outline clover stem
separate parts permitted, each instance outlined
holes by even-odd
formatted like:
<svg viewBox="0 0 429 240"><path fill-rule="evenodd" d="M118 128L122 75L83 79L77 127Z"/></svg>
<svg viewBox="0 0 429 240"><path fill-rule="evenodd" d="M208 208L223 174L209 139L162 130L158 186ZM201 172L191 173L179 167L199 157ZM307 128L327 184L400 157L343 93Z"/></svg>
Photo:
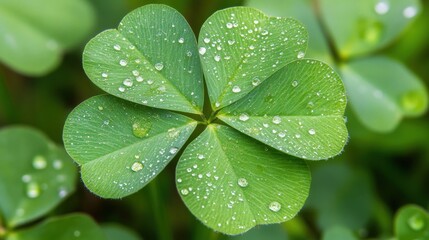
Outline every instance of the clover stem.
<svg viewBox="0 0 429 240"><path fill-rule="evenodd" d="M0 239L6 235L6 230L2 224L2 220L0 217Z"/></svg>
<svg viewBox="0 0 429 240"><path fill-rule="evenodd" d="M169 227L167 227L167 215L166 215L163 207L164 203L163 199L160 195L160 193L158 187L157 180L155 179L150 183L149 184L151 201L152 203L152 207L155 217L155 222L157 231L158 239L163 240L173 240L171 232Z"/></svg>

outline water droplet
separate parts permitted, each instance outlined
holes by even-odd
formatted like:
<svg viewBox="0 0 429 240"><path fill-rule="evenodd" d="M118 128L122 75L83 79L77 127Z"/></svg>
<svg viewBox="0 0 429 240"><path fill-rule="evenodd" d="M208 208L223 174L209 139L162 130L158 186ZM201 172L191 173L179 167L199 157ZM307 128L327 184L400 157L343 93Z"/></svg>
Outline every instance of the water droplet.
<svg viewBox="0 0 429 240"><path fill-rule="evenodd" d="M388 2L384 0L380 0L382 1L377 2L375 6L374 7L375 12L378 14L383 15L387 13L389 11L390 7Z"/></svg>
<svg viewBox="0 0 429 240"><path fill-rule="evenodd" d="M199 49L199 53L200 55L204 55L206 52L206 48L204 47L200 47Z"/></svg>
<svg viewBox="0 0 429 240"><path fill-rule="evenodd" d="M63 162L61 160L57 159L58 160L54 160L53 163L53 168L59 170L60 168L61 170L63 166Z"/></svg>
<svg viewBox="0 0 429 240"><path fill-rule="evenodd" d="M261 35L265 36L266 35L269 33L267 30L263 30L261 33Z"/></svg>
<svg viewBox="0 0 429 240"><path fill-rule="evenodd" d="M118 51L122 50L121 49L120 45L116 44L116 46L115 44L113 48Z"/></svg>
<svg viewBox="0 0 429 240"><path fill-rule="evenodd" d="M414 230L414 231L418 231L422 229L425 225L425 222L423 216L417 213L418 214L415 214L411 217L409 218L407 222L410 228Z"/></svg>
<svg viewBox="0 0 429 240"><path fill-rule="evenodd" d="M206 43L209 43L210 41L210 39L209 38L205 38L202 40Z"/></svg>
<svg viewBox="0 0 429 240"><path fill-rule="evenodd" d="M68 191L64 188L60 188L58 192L58 196L61 198L63 198L67 196L68 195Z"/></svg>
<svg viewBox="0 0 429 240"><path fill-rule="evenodd" d="M281 204L278 202L274 201L269 204L269 209L274 212L276 212L280 211L281 207Z"/></svg>
<svg viewBox="0 0 429 240"><path fill-rule="evenodd" d="M406 18L412 18L416 16L418 11L416 7L414 6L410 6L406 7L403 11L403 16Z"/></svg>
<svg viewBox="0 0 429 240"><path fill-rule="evenodd" d="M181 177L180 179L179 177L177 180L178 183L181 183L182 181Z"/></svg>
<svg viewBox="0 0 429 240"><path fill-rule="evenodd" d="M260 22L258 20L254 20L254 24L258 24Z"/></svg>
<svg viewBox="0 0 429 240"><path fill-rule="evenodd" d="M218 62L222 59L221 58L219 55L215 55L217 56L214 56L214 60L217 62Z"/></svg>
<svg viewBox="0 0 429 240"><path fill-rule="evenodd" d="M250 45L249 48L250 50L254 50L255 48L255 46L254 45Z"/></svg>
<svg viewBox="0 0 429 240"><path fill-rule="evenodd" d="M184 43L184 38L179 38L178 42L180 43Z"/></svg>
<svg viewBox="0 0 429 240"><path fill-rule="evenodd" d="M298 140L301 136L301 135L297 133L296 135L295 133L295 136Z"/></svg>
<svg viewBox="0 0 429 240"><path fill-rule="evenodd" d="M135 70L134 71L133 69L132 74L137 77L138 75L139 77L139 71Z"/></svg>
<svg viewBox="0 0 429 240"><path fill-rule="evenodd" d="M292 87L297 87L299 83L299 82L295 80L295 81L292 82Z"/></svg>
<svg viewBox="0 0 429 240"><path fill-rule="evenodd" d="M308 132L310 135L315 135L316 133L317 132L313 129L309 129Z"/></svg>
<svg viewBox="0 0 429 240"><path fill-rule="evenodd" d="M132 80L127 78L127 80L126 78L123 82L123 86L124 85L128 87L131 87L133 84Z"/></svg>
<svg viewBox="0 0 429 240"><path fill-rule="evenodd" d="M34 157L32 164L35 169L42 169L46 168L47 164L47 162L45 158L42 156L38 155Z"/></svg>
<svg viewBox="0 0 429 240"><path fill-rule="evenodd" d="M226 26L229 30L230 29L233 27L233 24L229 22L226 24Z"/></svg>
<svg viewBox="0 0 429 240"><path fill-rule="evenodd" d="M298 51L297 58L300 59L304 58L305 54L304 52L300 51L299 53Z"/></svg>
<svg viewBox="0 0 429 240"><path fill-rule="evenodd" d="M143 169L144 166L143 165L141 162L134 162L131 167L131 170L135 172L137 172Z"/></svg>
<svg viewBox="0 0 429 240"><path fill-rule="evenodd" d="M241 88L239 86L235 86L232 88L232 92L237 93L241 92Z"/></svg>
<svg viewBox="0 0 429 240"><path fill-rule="evenodd" d="M26 193L29 198L38 198L36 197L40 196L40 187L37 183L33 182L31 182L27 184L27 188Z"/></svg>
<svg viewBox="0 0 429 240"><path fill-rule="evenodd" d="M278 133L278 135L280 138L284 138L286 135L287 134L283 132L279 132L281 133Z"/></svg>
<svg viewBox="0 0 429 240"><path fill-rule="evenodd" d="M256 87L257 86L261 83L261 80L259 78L255 77L252 81L252 85Z"/></svg>
<svg viewBox="0 0 429 240"><path fill-rule="evenodd" d="M125 88L122 86L121 86L117 89L121 92L125 92Z"/></svg>
<svg viewBox="0 0 429 240"><path fill-rule="evenodd" d="M178 152L178 148L177 147L173 147L169 150L170 154L176 154Z"/></svg>
<svg viewBox="0 0 429 240"><path fill-rule="evenodd" d="M143 82L144 78L143 80L143 77L139 76L137 78L136 76L136 81L139 82Z"/></svg>
<svg viewBox="0 0 429 240"><path fill-rule="evenodd" d="M220 107L220 103L219 102L215 102L215 107Z"/></svg>
<svg viewBox="0 0 429 240"><path fill-rule="evenodd" d="M247 121L249 118L249 116L245 113L244 113L239 116L239 120L243 121Z"/></svg>
<svg viewBox="0 0 429 240"><path fill-rule="evenodd" d="M197 158L201 160L205 158L206 157L202 154L198 154L197 157Z"/></svg>
<svg viewBox="0 0 429 240"><path fill-rule="evenodd" d="M150 85L154 83L154 80L150 79L148 79L147 82L148 85Z"/></svg>
<svg viewBox="0 0 429 240"><path fill-rule="evenodd" d="M163 63L156 63L155 65L155 69L159 71L161 71L164 67Z"/></svg>
<svg viewBox="0 0 429 240"><path fill-rule="evenodd" d="M75 231L73 232L75 233L73 233L75 237L79 237L81 234L81 232L77 230Z"/></svg>
<svg viewBox="0 0 429 240"><path fill-rule="evenodd" d="M120 60L119 63L121 66L125 66L129 63L125 60Z"/></svg>
<svg viewBox="0 0 429 240"><path fill-rule="evenodd" d="M237 182L240 187L246 187L248 186L248 182L247 179L243 178L239 178Z"/></svg>
<svg viewBox="0 0 429 240"><path fill-rule="evenodd" d="M146 136L149 131L151 127L151 123L149 122L136 122L132 125L132 129L133 135L139 138L142 138Z"/></svg>
<svg viewBox="0 0 429 240"><path fill-rule="evenodd" d="M25 183L27 183L31 181L32 179L31 175L27 174L26 174L22 176L21 180Z"/></svg>
<svg viewBox="0 0 429 240"><path fill-rule="evenodd" d="M280 124L281 122L281 117L277 116L274 116L272 120L273 123L276 124Z"/></svg>
<svg viewBox="0 0 429 240"><path fill-rule="evenodd" d="M109 77L108 76L108 74L106 73L102 73L102 77L105 78Z"/></svg>
<svg viewBox="0 0 429 240"><path fill-rule="evenodd" d="M189 191L186 189L182 189L181 192L181 194L185 196L189 194Z"/></svg>
<svg viewBox="0 0 429 240"><path fill-rule="evenodd" d="M232 45L236 42L233 40L228 40L228 44L231 45Z"/></svg>

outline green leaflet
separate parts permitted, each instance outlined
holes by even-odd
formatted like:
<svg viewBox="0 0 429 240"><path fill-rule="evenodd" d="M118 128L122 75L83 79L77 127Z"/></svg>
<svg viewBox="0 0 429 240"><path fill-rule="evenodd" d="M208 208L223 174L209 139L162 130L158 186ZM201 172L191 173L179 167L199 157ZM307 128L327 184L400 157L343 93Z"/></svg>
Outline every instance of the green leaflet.
<svg viewBox="0 0 429 240"><path fill-rule="evenodd" d="M306 159L315 160L324 159L340 154L345 144L348 136L343 117L346 101L345 91L340 78L330 67L323 63L313 60L296 60L274 74L257 88L242 99L220 111L218 117L223 121L244 133L283 152Z"/></svg>
<svg viewBox="0 0 429 240"><path fill-rule="evenodd" d="M354 56L367 54L384 47L395 39L410 23L420 11L420 2L417 0L389 0L391 1L379 0L349 1L338 0L321 0L320 5L322 19L324 20L341 57L346 59Z"/></svg>
<svg viewBox="0 0 429 240"><path fill-rule="evenodd" d="M94 220L87 216L82 214L71 214L66 216L50 218L39 224L35 226L14 232L7 235L6 240L35 240L58 239L63 239L98 240L102 240L107 239L106 237Z"/></svg>
<svg viewBox="0 0 429 240"><path fill-rule="evenodd" d="M157 175L177 153L186 141L196 126L196 122L184 116L162 110L155 109L132 103L107 95L101 95L89 99L77 107L69 116L64 127L64 143L67 151L81 167L82 178L86 186L97 195L109 198L118 198L126 196L139 190Z"/></svg>
<svg viewBox="0 0 429 240"><path fill-rule="evenodd" d="M13 127L3 128L0 132L0 155L1 159L0 164L0 215L4 219L7 226L13 227L27 223L46 214L64 200L64 198L74 191L77 172L73 163L64 150L58 147L45 136L41 133L31 128L17 126Z"/></svg>
<svg viewBox="0 0 429 240"><path fill-rule="evenodd" d="M403 65L391 59L384 57L372 57L353 61L341 67L341 72L343 76L343 80L348 90L348 95L352 106L360 120L368 127L372 129L385 132L390 131L396 128L402 118L406 116L418 116L424 113L427 108L428 96L425 88L421 81Z"/></svg>
<svg viewBox="0 0 429 240"><path fill-rule="evenodd" d="M398 210L395 219L395 235L398 240L407 240L411 239L422 240L429 238L429 215L427 211L422 208L418 206L412 205L406 205Z"/></svg>
<svg viewBox="0 0 429 240"><path fill-rule="evenodd" d="M36 76L45 74L54 69L60 62L63 51L74 47L88 35L94 24L94 12L90 5L84 0L36 0L32 1L20 0L2 0L0 3L0 22L2 23L0 29L0 61L15 70L23 74Z"/></svg>
<svg viewBox="0 0 429 240"><path fill-rule="evenodd" d="M121 22L118 29L107 30L99 34L88 43L83 53L83 65L86 73L95 84L105 91L115 96L137 103L158 108L194 113L201 113L203 103L203 89L202 72L197 50L195 37L190 27L182 15L172 8L162 5L147 5L128 14Z"/></svg>
<svg viewBox="0 0 429 240"><path fill-rule="evenodd" d="M237 7L218 11L206 20L201 29L198 42L199 51L204 72L206 79L209 96L212 108L216 110L233 103L244 96L275 72L293 60L304 57L308 39L306 29L298 22L290 18L280 18L270 17L255 9L244 7Z"/></svg>
<svg viewBox="0 0 429 240"><path fill-rule="evenodd" d="M257 225L283 222L294 217L302 207L308 194L310 181L310 172L304 161L289 156L267 147L252 139L226 126L218 125L209 125L205 131L187 147L180 159L176 171L177 188L183 200L193 214L209 227L227 234L237 234L242 233Z"/></svg>

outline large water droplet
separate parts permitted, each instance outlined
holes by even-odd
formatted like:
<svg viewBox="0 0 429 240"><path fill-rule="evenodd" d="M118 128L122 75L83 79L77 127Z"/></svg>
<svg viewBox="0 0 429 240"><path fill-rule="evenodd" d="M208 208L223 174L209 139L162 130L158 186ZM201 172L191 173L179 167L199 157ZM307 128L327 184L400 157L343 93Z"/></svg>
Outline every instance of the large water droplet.
<svg viewBox="0 0 429 240"><path fill-rule="evenodd" d="M123 81L123 85L128 86L126 87L131 87L133 84L132 80L128 78Z"/></svg>
<svg viewBox="0 0 429 240"><path fill-rule="evenodd" d="M189 191L186 189L182 189L181 192L181 194L185 196L189 194Z"/></svg>
<svg viewBox="0 0 429 240"><path fill-rule="evenodd" d="M226 24L226 26L229 30L230 29L233 27L233 24L229 22Z"/></svg>
<svg viewBox="0 0 429 240"><path fill-rule="evenodd" d="M184 38L179 38L178 42L180 43L184 43Z"/></svg>
<svg viewBox="0 0 429 240"><path fill-rule="evenodd" d="M409 218L407 222L410 228L414 230L414 231L418 231L422 229L425 225L425 223L424 219L422 215L417 213L418 214L416 214Z"/></svg>
<svg viewBox="0 0 429 240"><path fill-rule="evenodd" d="M38 184L34 182L31 182L27 184L27 186L26 193L29 198L38 198L36 197L40 196L41 190L39 184Z"/></svg>
<svg viewBox="0 0 429 240"><path fill-rule="evenodd" d="M47 164L47 162L45 158L42 156L38 155L34 157L32 164L35 169L42 169L46 168Z"/></svg>
<svg viewBox="0 0 429 240"><path fill-rule="evenodd" d="M122 50L121 49L120 45L116 44L116 46L115 44L113 48L118 51Z"/></svg>
<svg viewBox="0 0 429 240"><path fill-rule="evenodd" d="M199 53L200 55L204 55L206 52L206 48L204 47L200 47L199 49Z"/></svg>
<svg viewBox="0 0 429 240"><path fill-rule="evenodd" d="M269 209L274 212L276 212L280 211L281 207L281 204L278 202L274 201L269 204Z"/></svg>
<svg viewBox="0 0 429 240"><path fill-rule="evenodd" d="M249 116L245 113L244 113L239 116L239 120L243 121L247 121L249 118Z"/></svg>
<svg viewBox="0 0 429 240"><path fill-rule="evenodd" d="M237 93L241 92L241 88L239 86L235 86L232 88L232 92Z"/></svg>
<svg viewBox="0 0 429 240"><path fill-rule="evenodd" d="M222 59L221 58L219 55L215 55L217 56L214 56L214 60L217 62L218 62Z"/></svg>
<svg viewBox="0 0 429 240"><path fill-rule="evenodd" d="M417 8L414 6L410 6L406 7L403 11L403 15L404 17L410 19L408 18L412 18L416 16L418 12Z"/></svg>
<svg viewBox="0 0 429 240"><path fill-rule="evenodd" d="M131 167L131 170L135 172L137 172L143 169L144 166L143 165L141 162L134 162Z"/></svg>
<svg viewBox="0 0 429 240"><path fill-rule="evenodd" d="M155 69L159 71L161 71L164 67L163 63L159 62L161 63L156 63L155 65Z"/></svg>
<svg viewBox="0 0 429 240"><path fill-rule="evenodd" d="M277 116L274 116L272 120L273 123L276 124L280 124L281 122L281 117Z"/></svg>
<svg viewBox="0 0 429 240"><path fill-rule="evenodd" d="M241 187L246 187L248 186L248 182L247 179L243 178L239 178L237 182L237 184Z"/></svg>
<svg viewBox="0 0 429 240"><path fill-rule="evenodd" d="M299 53L298 51L297 58L300 59L304 58L305 54L304 52L300 51Z"/></svg>
<svg viewBox="0 0 429 240"><path fill-rule="evenodd" d="M132 128L133 135L139 138L142 138L146 136L149 131L151 127L151 123L149 122L145 122L141 121L143 122L137 122L133 123Z"/></svg>
<svg viewBox="0 0 429 240"><path fill-rule="evenodd" d="M379 3L378 1L374 7L375 12L378 14L383 15L387 13L389 11L390 7L390 6L388 2L384 0L380 0Z"/></svg>
<svg viewBox="0 0 429 240"><path fill-rule="evenodd" d="M255 87L259 85L261 82L261 80L259 78L255 77L252 81L252 85Z"/></svg>

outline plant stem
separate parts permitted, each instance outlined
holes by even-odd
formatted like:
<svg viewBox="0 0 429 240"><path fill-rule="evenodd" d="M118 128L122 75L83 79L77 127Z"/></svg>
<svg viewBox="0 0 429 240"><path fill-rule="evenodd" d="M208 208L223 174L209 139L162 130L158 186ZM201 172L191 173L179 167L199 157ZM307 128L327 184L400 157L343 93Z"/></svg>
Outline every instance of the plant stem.
<svg viewBox="0 0 429 240"><path fill-rule="evenodd" d="M0 218L0 239L2 239L6 234L6 230L3 225L2 222L1 216Z"/></svg>
<svg viewBox="0 0 429 240"><path fill-rule="evenodd" d="M149 185L150 190L150 194L152 205L153 212L155 216L155 222L157 231L158 239L161 240L173 240L170 228L168 226L168 221L166 221L166 215L164 210L163 207L165 205L163 200L158 188L157 179L154 179Z"/></svg>

